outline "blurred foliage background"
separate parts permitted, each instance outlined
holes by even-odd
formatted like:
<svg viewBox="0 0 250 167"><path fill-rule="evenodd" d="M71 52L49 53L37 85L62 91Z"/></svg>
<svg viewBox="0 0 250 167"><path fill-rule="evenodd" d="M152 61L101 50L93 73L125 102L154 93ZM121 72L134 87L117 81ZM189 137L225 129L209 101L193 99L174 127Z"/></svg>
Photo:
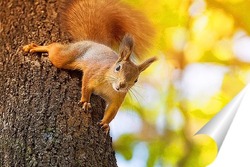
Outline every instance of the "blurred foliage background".
<svg viewBox="0 0 250 167"><path fill-rule="evenodd" d="M206 166L213 161L216 156L217 150L215 144L210 138L201 135L193 136L197 131L228 103L250 80L250 70L249 66L250 58L250 16L248 13L250 9L250 0L147 0L125 0L125 1L146 14L156 27L157 34L154 42L155 46L149 55L154 55L158 57L158 61L144 73L139 82L131 92L131 97L127 97L118 115L111 125L111 134L113 138L117 156L119 167L192 167L202 167Z"/></svg>

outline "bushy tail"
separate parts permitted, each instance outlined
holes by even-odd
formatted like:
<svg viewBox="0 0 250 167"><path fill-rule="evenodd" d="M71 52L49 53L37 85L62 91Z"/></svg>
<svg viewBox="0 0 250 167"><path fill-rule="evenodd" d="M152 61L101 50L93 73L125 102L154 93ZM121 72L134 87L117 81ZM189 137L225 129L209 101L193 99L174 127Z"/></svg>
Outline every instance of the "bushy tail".
<svg viewBox="0 0 250 167"><path fill-rule="evenodd" d="M134 39L135 43L135 49L134 51L137 56L141 55L150 46L154 32L153 28L150 23L147 19L142 13L123 3L118 0L69 0L64 2L62 6L61 16L61 20L63 28L68 32L69 32L73 39L77 41L82 40L90 40L104 44L113 48L117 48L119 45L124 35L127 33L132 35Z"/></svg>

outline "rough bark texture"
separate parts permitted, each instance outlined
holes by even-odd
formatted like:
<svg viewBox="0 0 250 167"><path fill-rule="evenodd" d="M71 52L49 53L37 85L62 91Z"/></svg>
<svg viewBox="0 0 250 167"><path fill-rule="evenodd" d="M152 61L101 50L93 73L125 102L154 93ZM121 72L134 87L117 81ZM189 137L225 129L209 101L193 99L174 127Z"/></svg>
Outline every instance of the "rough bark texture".
<svg viewBox="0 0 250 167"><path fill-rule="evenodd" d="M0 0L0 92L0 167L4 167L15 166L19 167L26 166L84 166L88 167L95 166L117 166L110 136L106 136L97 124L102 118L105 105L103 100L96 96L92 96L91 101L93 109L91 113L84 113L78 103L80 98L81 82L81 72L60 70L52 66L47 57L41 56L41 54L27 54L22 52L22 46L33 41L39 44L46 44L54 42L65 42L67 38L60 30L58 23L58 7L60 2L53 0Z"/></svg>

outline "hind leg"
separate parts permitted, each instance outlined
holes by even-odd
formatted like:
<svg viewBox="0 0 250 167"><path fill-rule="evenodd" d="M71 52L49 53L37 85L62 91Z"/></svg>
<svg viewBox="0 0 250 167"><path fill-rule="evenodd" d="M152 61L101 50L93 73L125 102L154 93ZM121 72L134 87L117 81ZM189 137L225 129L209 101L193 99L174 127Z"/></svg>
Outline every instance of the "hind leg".
<svg viewBox="0 0 250 167"><path fill-rule="evenodd" d="M34 53L35 52L47 52L48 54L49 59L54 66L58 68L68 69L73 70L82 70L82 66L80 62L76 61L76 60L79 56L80 52L76 49L72 49L71 44L67 45L65 45L58 43L53 43L49 45L45 46L40 46L34 43L30 43L32 44L25 45L22 49L26 52Z"/></svg>
<svg viewBox="0 0 250 167"><path fill-rule="evenodd" d="M44 46L40 46L34 43L30 43L30 44L24 46L23 49L26 52L34 53L37 52L47 52L48 54L49 59L53 65L57 67L58 68L71 69L73 68L65 68L69 66L70 66L70 62L69 57L67 57L63 51L64 46L58 43L53 43L49 45Z"/></svg>
<svg viewBox="0 0 250 167"><path fill-rule="evenodd" d="M30 43L32 44L25 45L23 48L24 51L27 52L32 52L30 53L39 52L49 52L49 46L40 46L34 43Z"/></svg>

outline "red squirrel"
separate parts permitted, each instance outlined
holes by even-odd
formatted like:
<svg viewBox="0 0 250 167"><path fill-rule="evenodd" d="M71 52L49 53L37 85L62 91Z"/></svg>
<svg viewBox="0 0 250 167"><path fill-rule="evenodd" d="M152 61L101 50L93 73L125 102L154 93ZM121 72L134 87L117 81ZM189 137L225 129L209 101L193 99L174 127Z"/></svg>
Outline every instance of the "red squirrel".
<svg viewBox="0 0 250 167"><path fill-rule="evenodd" d="M143 14L127 5L117 0L71 0L66 2L62 5L61 16L61 20L62 28L68 32L76 42L67 44L53 43L46 46L42 46L32 43L23 47L24 52L48 52L48 57L52 64L57 68L83 71L82 84L82 92L80 102L86 112L91 108L90 97L92 93L100 96L106 101L107 105L103 118L99 123L102 128L107 134L109 131L109 124L115 116L124 99L126 94L132 86L136 83L141 72L145 70L148 66L156 60L155 56L138 65L131 61L130 57L133 51L137 55L141 55L148 47L153 30L152 26ZM120 44L118 53L112 50Z"/></svg>

